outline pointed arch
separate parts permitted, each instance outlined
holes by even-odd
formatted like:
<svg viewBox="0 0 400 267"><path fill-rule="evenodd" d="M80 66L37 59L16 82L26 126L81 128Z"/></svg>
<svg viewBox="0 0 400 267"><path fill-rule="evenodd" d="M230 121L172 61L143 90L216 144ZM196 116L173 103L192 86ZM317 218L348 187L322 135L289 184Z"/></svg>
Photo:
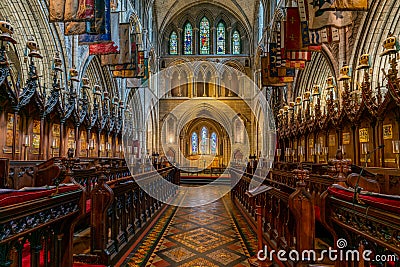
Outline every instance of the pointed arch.
<svg viewBox="0 0 400 267"><path fill-rule="evenodd" d="M210 54L210 23L208 18L204 16L201 20L200 23L200 28L199 26L200 31L199 44L199 48L200 54Z"/></svg>

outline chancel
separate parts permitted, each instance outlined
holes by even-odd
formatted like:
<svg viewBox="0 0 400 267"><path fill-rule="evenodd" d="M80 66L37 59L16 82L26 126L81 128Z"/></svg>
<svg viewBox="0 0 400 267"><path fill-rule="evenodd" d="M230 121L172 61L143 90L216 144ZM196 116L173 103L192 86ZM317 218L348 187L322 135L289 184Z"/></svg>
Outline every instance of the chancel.
<svg viewBox="0 0 400 267"><path fill-rule="evenodd" d="M126 266L166 267L229 266L288 266L383 267L400 266L400 42L400 0L333 0L329 1L293 0L198 0L1 0L0 6L0 267L91 267Z"/></svg>

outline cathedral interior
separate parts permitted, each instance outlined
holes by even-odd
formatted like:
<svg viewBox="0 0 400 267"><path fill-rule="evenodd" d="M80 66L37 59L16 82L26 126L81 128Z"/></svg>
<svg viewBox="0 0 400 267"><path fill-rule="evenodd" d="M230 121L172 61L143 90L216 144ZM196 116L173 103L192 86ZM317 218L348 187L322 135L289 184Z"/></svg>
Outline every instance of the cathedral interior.
<svg viewBox="0 0 400 267"><path fill-rule="evenodd" d="M266 266L293 267L320 266L351 267L400 267L400 77L400 0L87 0L0 0L0 267L83 267L136 266L156 267L179 266Z"/></svg>

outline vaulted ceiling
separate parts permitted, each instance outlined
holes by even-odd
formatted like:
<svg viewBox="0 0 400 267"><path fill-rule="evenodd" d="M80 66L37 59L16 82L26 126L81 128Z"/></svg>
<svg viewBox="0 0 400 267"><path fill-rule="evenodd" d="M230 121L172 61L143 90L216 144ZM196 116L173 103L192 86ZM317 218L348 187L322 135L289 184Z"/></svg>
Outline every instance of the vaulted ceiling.
<svg viewBox="0 0 400 267"><path fill-rule="evenodd" d="M162 32L171 19L178 13L182 11L195 5L206 3L222 7L228 10L235 15L245 24L247 28L251 30L253 27L255 19L258 1L240 0L194 0L154 0L155 4L155 14L157 14L157 23L159 32Z"/></svg>

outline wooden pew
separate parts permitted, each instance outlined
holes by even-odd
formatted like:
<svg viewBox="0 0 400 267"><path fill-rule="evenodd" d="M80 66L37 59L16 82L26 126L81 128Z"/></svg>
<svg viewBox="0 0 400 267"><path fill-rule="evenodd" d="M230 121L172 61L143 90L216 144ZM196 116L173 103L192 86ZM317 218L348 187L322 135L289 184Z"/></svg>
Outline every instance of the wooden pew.
<svg viewBox="0 0 400 267"><path fill-rule="evenodd" d="M121 178L119 174L109 174L107 165L103 165L97 183L91 192L90 197L91 201L90 228L91 243L90 254L84 255L76 255L75 260L82 262L97 264L112 265L116 263L131 245L139 233L144 230L153 217L157 215L163 205L161 201L165 201L176 194L175 190L165 186L158 177L160 175L166 180L174 184L179 184L179 171L173 167L136 175L133 178L130 174ZM156 199L145 193L150 192ZM109 177L118 177L110 181ZM124 173L125 169L120 169ZM140 187L136 181L140 182Z"/></svg>

